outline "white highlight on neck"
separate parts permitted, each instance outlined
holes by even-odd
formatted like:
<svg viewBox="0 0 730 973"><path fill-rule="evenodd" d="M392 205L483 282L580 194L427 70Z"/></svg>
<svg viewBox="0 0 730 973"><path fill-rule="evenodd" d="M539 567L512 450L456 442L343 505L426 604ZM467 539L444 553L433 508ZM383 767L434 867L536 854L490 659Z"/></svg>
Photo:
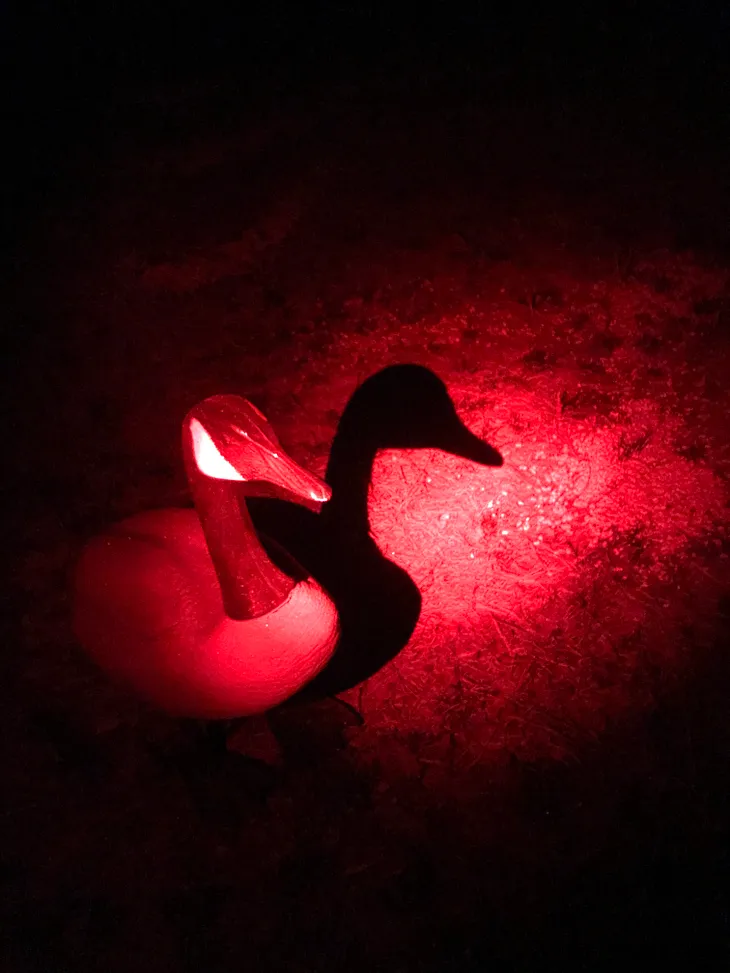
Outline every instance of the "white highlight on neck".
<svg viewBox="0 0 730 973"><path fill-rule="evenodd" d="M207 476L215 479L241 481L245 478L225 459L201 423L193 417L190 422L190 428L193 444L193 450L196 462L200 472Z"/></svg>

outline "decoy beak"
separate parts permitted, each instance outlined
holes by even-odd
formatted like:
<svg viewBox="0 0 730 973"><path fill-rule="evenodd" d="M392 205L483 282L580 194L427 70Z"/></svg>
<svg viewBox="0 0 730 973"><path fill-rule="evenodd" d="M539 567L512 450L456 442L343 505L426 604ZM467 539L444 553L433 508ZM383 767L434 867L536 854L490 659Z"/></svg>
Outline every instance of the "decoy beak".
<svg viewBox="0 0 730 973"><path fill-rule="evenodd" d="M320 511L323 504L330 500L332 493L331 487L323 480L311 473L296 462L280 449L269 457L269 472L266 480L252 479L242 484L244 496L275 498L298 504L316 513Z"/></svg>

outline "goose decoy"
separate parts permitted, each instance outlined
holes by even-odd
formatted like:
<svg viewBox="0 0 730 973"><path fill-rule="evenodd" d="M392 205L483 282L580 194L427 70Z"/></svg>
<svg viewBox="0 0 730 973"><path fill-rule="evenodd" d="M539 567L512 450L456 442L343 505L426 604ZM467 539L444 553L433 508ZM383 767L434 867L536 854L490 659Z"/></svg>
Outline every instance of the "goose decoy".
<svg viewBox="0 0 730 973"><path fill-rule="evenodd" d="M143 698L172 715L200 720L228 720L263 712L287 699L317 674L330 657L338 640L338 614L325 590L276 545L262 543L249 516L245 500L251 497L276 497L318 511L331 495L329 486L288 458L266 418L249 402L235 395L219 395L204 400L190 411L183 422L183 454L195 509L156 510L130 517L91 540L81 554L74 578L73 626L80 645L96 663Z"/></svg>
<svg viewBox="0 0 730 973"><path fill-rule="evenodd" d="M327 466L326 479L333 491L332 499L315 519L304 510L266 501L255 501L251 508L254 518L310 571L335 601L340 620L341 634L336 653L318 677L304 689L304 695L333 696L364 681L406 646L419 619L422 598L409 574L382 554L369 533L368 493L373 463L379 450L389 448L411 449L424 448L438 449L488 466L502 466L501 453L469 431L460 420L444 383L429 369L411 364L389 366L367 379L353 394L340 419Z"/></svg>

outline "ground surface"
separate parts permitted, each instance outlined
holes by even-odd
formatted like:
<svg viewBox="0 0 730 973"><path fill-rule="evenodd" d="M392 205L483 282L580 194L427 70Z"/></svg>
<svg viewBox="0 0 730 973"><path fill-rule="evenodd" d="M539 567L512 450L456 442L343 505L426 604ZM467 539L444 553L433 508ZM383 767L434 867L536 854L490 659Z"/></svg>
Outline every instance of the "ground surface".
<svg viewBox="0 0 730 973"><path fill-rule="evenodd" d="M342 87L303 101L243 112L225 88L188 85L126 107L93 166L79 157L76 181L44 217L25 265L25 330L15 338L13 430L21 444L8 490L15 569L9 604L22 607L20 631L8 628L4 669L2 915L10 968L48 970L417 970L538 969L555 950L578 969L612 968L618 958L686 954L706 968L726 969L728 940L729 565L728 402L730 295L726 169L696 132L641 135L589 110L555 103L530 112L442 94ZM189 732L113 688L82 656L68 628L68 574L84 541L105 524L141 509L189 503L177 441L180 419L198 398L222 390L242 392L263 409L296 459L323 474L339 416L360 381L395 362L419 362L443 378L464 423L503 453L504 467L490 470L437 451L384 450L372 467L370 530L382 553L410 574L424 599L416 631L398 656L345 696L365 718L360 726L333 702L300 703L270 719L284 758L277 767L203 752Z"/></svg>

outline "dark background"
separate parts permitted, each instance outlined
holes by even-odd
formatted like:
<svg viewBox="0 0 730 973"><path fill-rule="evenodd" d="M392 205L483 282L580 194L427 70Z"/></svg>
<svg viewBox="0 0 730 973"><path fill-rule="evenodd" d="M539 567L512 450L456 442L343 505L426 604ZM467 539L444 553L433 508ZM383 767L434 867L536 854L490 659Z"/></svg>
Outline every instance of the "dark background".
<svg viewBox="0 0 730 973"><path fill-rule="evenodd" d="M606 121L647 140L674 138L672 152L691 154L695 139L704 142L727 137L729 15L719 2L661 5L634 3L562 5L429 3L405 11L398 5L253 3L237 14L218 4L48 4L3 5L3 41L9 63L10 159L29 192L34 179L60 177L66 155L82 141L100 145L124 124L122 105L128 109L132 90L139 112L156 84L212 78L236 91L239 105L265 98L281 101L341 84L400 78L415 87L435 86L457 97L466 90L495 105L520 107L532 103L563 103L567 109L606 113Z"/></svg>

